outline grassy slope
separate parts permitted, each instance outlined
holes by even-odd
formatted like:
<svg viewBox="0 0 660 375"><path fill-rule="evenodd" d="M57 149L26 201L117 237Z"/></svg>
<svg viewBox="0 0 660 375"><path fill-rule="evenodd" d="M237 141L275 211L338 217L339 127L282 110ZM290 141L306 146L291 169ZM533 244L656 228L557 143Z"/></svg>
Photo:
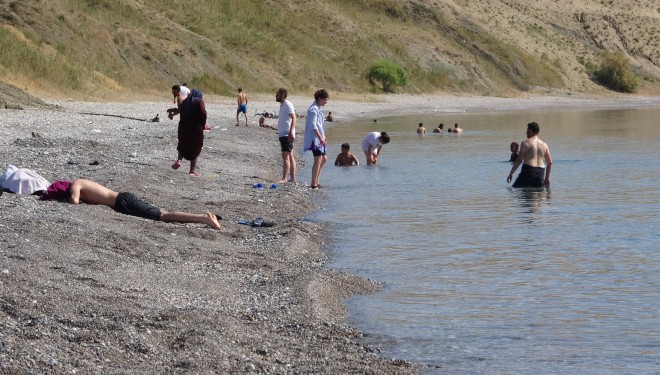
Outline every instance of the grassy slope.
<svg viewBox="0 0 660 375"><path fill-rule="evenodd" d="M172 84L186 81L208 93L231 95L239 85L251 92L272 92L281 85L297 91L310 91L315 87L325 87L336 92L365 92L371 90L362 74L374 60L385 58L400 64L411 76L410 85L400 91L419 93L446 91L496 95L511 95L535 86L601 93L601 88L593 84L578 60L598 62L599 51L621 49L628 55L633 66L645 79L641 89L643 93L658 93L660 84L660 12L653 0L615 1L574 0L349 0L282 0L278 1L198 0L194 2L167 0L0 0L0 15L4 27L0 28L0 79L35 93L48 96L105 99L167 91Z"/></svg>

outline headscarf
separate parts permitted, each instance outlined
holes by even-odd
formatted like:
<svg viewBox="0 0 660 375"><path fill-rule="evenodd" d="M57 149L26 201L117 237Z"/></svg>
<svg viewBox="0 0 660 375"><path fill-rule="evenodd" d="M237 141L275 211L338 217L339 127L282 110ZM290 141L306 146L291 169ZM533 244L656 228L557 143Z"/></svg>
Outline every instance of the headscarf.
<svg viewBox="0 0 660 375"><path fill-rule="evenodd" d="M40 197L41 200L57 200L68 199L70 196L70 189L72 182L67 180L59 180L56 181L48 187L45 194Z"/></svg>

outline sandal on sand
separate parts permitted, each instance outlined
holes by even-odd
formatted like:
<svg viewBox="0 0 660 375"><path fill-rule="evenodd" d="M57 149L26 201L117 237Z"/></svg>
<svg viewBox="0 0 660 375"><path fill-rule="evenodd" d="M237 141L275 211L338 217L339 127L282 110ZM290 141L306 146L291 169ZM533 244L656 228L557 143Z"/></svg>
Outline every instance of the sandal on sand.
<svg viewBox="0 0 660 375"><path fill-rule="evenodd" d="M320 186L314 185L312 185L311 188L313 190L319 190Z"/></svg>
<svg viewBox="0 0 660 375"><path fill-rule="evenodd" d="M181 161L177 160L172 166L172 169L176 170L181 167L182 164Z"/></svg>
<svg viewBox="0 0 660 375"><path fill-rule="evenodd" d="M199 177L200 175L200 173L198 172L190 172L189 175L195 177Z"/></svg>

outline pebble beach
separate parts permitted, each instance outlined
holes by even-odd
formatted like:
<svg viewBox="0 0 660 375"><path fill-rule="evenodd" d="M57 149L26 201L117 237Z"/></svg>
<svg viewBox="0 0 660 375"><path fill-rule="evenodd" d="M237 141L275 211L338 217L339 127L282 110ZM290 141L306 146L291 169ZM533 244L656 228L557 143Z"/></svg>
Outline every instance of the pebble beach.
<svg viewBox="0 0 660 375"><path fill-rule="evenodd" d="M323 251L325 229L321 223L305 220L305 215L319 208L306 181L273 185L281 175L281 156L275 130L259 127L256 112L278 112L274 95L252 98L248 105L249 126L235 126L235 100L228 98L206 99L209 130L198 164L199 177L188 176L188 161L176 172L171 167L176 155L177 120L168 120L165 112L172 104L165 95L162 101L119 103L48 101L49 107L0 110L0 169L11 165L34 170L49 181L87 178L117 191L128 191L163 209L200 213L209 211L222 216L220 232L199 224L171 224L122 215L105 206L52 202L5 192L0 197L0 324L0 373L112 374L117 373L327 373L414 374L424 370L420 366L394 358L383 358L367 336L350 325L341 300L351 295L377 292L381 281L364 279L325 267L326 257ZM580 95L534 95L518 98L395 95L335 98L331 97L325 109L335 114L336 126L347 126L356 118L376 119L387 115L411 115L411 130L416 125L413 115L452 112L592 107L660 106L660 97L595 97ZM311 95L290 97L298 113L304 114L312 100ZM272 227L252 227L238 222L259 217L276 224ZM304 119L298 119L298 143L302 138ZM310 167L298 156L299 171ZM158 113L159 122L151 121Z"/></svg>

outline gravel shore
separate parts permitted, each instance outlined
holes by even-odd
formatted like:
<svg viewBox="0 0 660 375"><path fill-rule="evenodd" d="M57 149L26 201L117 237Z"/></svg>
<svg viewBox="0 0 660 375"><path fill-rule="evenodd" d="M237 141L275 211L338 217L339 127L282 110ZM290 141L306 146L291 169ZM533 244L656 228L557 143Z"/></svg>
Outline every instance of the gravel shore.
<svg viewBox="0 0 660 375"><path fill-rule="evenodd" d="M0 196L0 324L0 373L69 373L92 374L137 373L341 373L402 374L419 373L423 369L405 361L381 358L363 334L347 324L342 300L349 295L377 291L379 283L325 268L323 225L304 220L304 215L317 208L306 181L268 188L281 174L281 157L275 131L257 126L255 111L278 111L274 98L263 96L252 100L248 106L250 126L235 126L235 101L226 98L207 101L210 127L198 165L200 178L187 175L188 161L176 172L170 167L176 155L176 122L164 117L169 101L124 103L50 102L51 108L0 109L0 169L10 164L35 170L48 180L88 178L117 191L128 191L164 209L194 212L210 211L223 216L221 232L198 224L175 224L151 221L119 214L104 206L39 201L34 197L5 193ZM377 97L331 99L326 108L341 122L396 114L574 107L660 106L660 98L604 98L545 96L512 99L475 97L390 95ZM258 217L274 222L274 228L256 228L238 224L238 220ZM298 113L304 113L312 98L292 97ZM254 183L263 183L267 189L252 188ZM158 112L161 122L149 122ZM298 129L301 135L305 120L301 118Z"/></svg>

